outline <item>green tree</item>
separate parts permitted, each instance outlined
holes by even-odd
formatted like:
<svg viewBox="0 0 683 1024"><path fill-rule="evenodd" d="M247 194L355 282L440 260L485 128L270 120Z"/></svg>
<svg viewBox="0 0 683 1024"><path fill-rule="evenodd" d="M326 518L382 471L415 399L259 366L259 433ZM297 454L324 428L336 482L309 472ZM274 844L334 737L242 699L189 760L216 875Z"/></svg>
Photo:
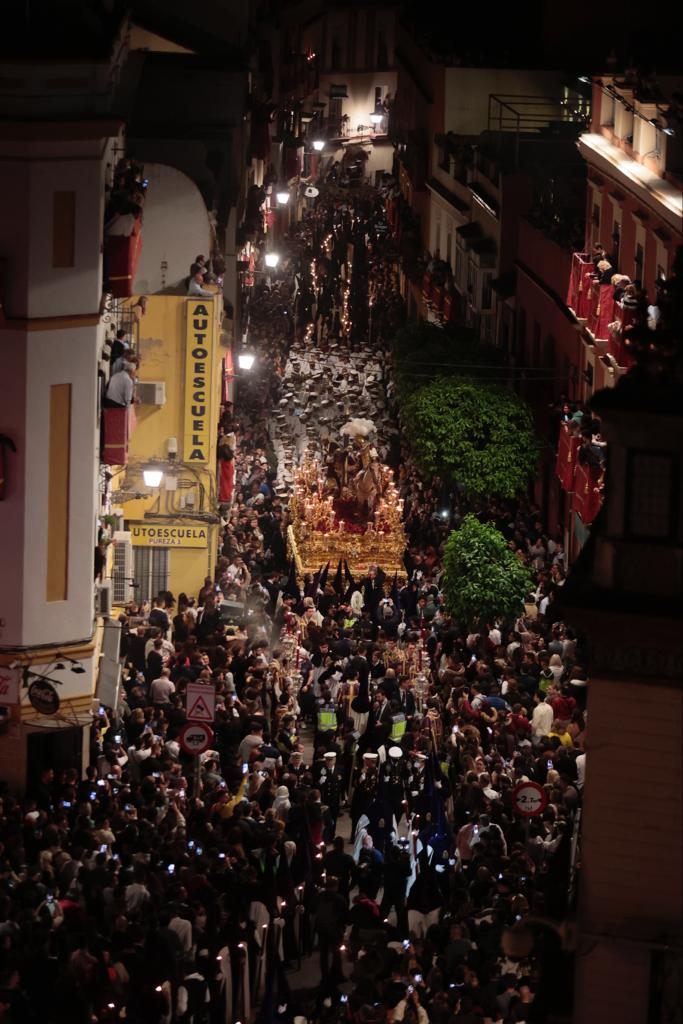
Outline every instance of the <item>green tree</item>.
<svg viewBox="0 0 683 1024"><path fill-rule="evenodd" d="M503 363L500 350L491 345L479 341L474 331L468 328L451 326L440 328L421 319L399 329L391 342L395 377L398 396L402 401L430 380L439 376L467 375L478 378L499 377Z"/></svg>
<svg viewBox="0 0 683 1024"><path fill-rule="evenodd" d="M451 532L445 546L442 585L447 612L460 624L469 628L503 617L512 617L520 611L524 598L532 587L532 573L511 549L502 533L492 523L482 523L472 514L466 516L458 529Z"/></svg>
<svg viewBox="0 0 683 1024"><path fill-rule="evenodd" d="M478 382L466 377L439 377L413 392L404 404L402 415L404 431L411 440L412 450L421 471L427 475L437 474L462 486L470 498L512 498L524 488L534 471L537 453L531 413L528 406L514 394L492 383Z"/></svg>

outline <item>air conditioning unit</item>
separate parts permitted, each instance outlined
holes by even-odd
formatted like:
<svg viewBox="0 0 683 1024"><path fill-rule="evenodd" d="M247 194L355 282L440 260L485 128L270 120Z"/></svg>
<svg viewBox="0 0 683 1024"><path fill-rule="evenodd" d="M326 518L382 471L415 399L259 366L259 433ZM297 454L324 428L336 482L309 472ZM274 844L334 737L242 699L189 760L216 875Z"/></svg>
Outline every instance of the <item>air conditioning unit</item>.
<svg viewBox="0 0 683 1024"><path fill-rule="evenodd" d="M112 584L111 580L107 580L102 583L97 585L96 589L95 606L95 612L97 616L108 617L111 615L113 605L112 596Z"/></svg>
<svg viewBox="0 0 683 1024"><path fill-rule="evenodd" d="M134 554L130 531L116 531L113 535L114 544L112 577L113 591L113 603L117 605L123 605L134 599L133 577L134 573Z"/></svg>
<svg viewBox="0 0 683 1024"><path fill-rule="evenodd" d="M142 381L138 380L136 384L136 397L139 398L141 404L157 406L163 406L166 401L166 392L165 381Z"/></svg>

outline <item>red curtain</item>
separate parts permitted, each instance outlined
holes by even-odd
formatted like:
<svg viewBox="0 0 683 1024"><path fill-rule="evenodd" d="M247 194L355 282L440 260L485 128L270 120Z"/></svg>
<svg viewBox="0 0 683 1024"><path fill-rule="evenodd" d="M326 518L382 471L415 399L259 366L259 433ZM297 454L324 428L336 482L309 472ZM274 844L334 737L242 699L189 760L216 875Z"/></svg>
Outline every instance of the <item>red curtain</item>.
<svg viewBox="0 0 683 1024"><path fill-rule="evenodd" d="M574 480L577 461L577 455L581 442L579 437L575 435L570 435L567 425L563 423L560 432L556 465L556 474L564 490L570 492L574 489Z"/></svg>
<svg viewBox="0 0 683 1024"><path fill-rule="evenodd" d="M220 459L220 465L219 488L219 503L227 503L232 501L234 492L235 468L234 460Z"/></svg>

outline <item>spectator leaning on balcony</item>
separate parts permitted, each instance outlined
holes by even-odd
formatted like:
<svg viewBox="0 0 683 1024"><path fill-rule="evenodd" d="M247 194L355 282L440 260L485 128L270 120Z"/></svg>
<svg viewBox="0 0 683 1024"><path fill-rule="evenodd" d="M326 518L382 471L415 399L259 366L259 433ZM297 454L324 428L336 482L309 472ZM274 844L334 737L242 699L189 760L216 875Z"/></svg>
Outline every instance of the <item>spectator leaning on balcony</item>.
<svg viewBox="0 0 683 1024"><path fill-rule="evenodd" d="M111 376L107 387L104 405L108 407L114 407L125 408L132 404L134 396L134 387L136 368L133 362L124 362L122 369Z"/></svg>
<svg viewBox="0 0 683 1024"><path fill-rule="evenodd" d="M204 274L200 269L189 279L188 290L188 296L213 297L213 293L203 287L204 279Z"/></svg>

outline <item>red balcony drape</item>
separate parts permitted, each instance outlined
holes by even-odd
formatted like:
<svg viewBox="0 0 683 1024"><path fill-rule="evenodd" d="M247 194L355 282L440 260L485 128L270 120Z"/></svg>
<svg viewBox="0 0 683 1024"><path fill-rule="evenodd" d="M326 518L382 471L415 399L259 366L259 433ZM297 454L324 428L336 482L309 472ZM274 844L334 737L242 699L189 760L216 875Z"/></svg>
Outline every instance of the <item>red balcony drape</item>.
<svg viewBox="0 0 683 1024"><path fill-rule="evenodd" d="M586 253L573 253L572 262L567 300L567 304L575 313L578 318L585 319L589 316L591 288L591 276L596 268Z"/></svg>
<svg viewBox="0 0 683 1024"><path fill-rule="evenodd" d="M585 525L590 525L596 517L602 504L602 485L605 472L598 466L585 465L578 463L576 467L574 489L572 501L572 510L578 513Z"/></svg>
<svg viewBox="0 0 683 1024"><path fill-rule="evenodd" d="M594 280L591 291L591 308L588 320L588 328L596 339L608 340L610 335L609 330L609 324L614 320L614 287L610 284L600 284Z"/></svg>
<svg viewBox="0 0 683 1024"><path fill-rule="evenodd" d="M556 464L556 474L563 489L569 492L573 491L578 451L580 447L581 441L579 436L570 434L567 425L563 423L560 432Z"/></svg>
<svg viewBox="0 0 683 1024"><path fill-rule="evenodd" d="M131 406L127 408L112 407L103 409L102 420L102 461L108 465L126 465L128 461L128 452L129 440L135 425L135 415L134 410Z"/></svg>

